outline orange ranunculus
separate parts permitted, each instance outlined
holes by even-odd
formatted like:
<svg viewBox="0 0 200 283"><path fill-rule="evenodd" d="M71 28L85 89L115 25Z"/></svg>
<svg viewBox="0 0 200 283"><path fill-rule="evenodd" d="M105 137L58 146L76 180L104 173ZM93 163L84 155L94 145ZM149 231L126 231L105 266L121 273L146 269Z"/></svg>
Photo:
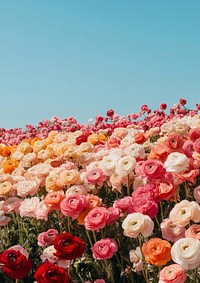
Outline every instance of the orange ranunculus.
<svg viewBox="0 0 200 283"><path fill-rule="evenodd" d="M135 142L139 144L142 144L147 140L143 132L139 132L139 131L133 135L135 139Z"/></svg>
<svg viewBox="0 0 200 283"><path fill-rule="evenodd" d="M58 191L49 192L45 197L44 200L45 205L52 210L59 210L60 208L60 203L65 197L64 191L62 190Z"/></svg>
<svg viewBox="0 0 200 283"><path fill-rule="evenodd" d="M2 166L4 173L6 173L10 174L18 167L19 163L19 162L13 159L8 159L8 160L4 162Z"/></svg>
<svg viewBox="0 0 200 283"><path fill-rule="evenodd" d="M7 146L2 147L0 151L0 155L4 157L7 157L11 155L11 146L5 145Z"/></svg>
<svg viewBox="0 0 200 283"><path fill-rule="evenodd" d="M148 242L144 243L142 247L142 252L145 258L145 261L150 264L152 264L156 266L160 266L164 265L171 260L171 245L168 241L160 239L161 238L151 238Z"/></svg>
<svg viewBox="0 0 200 283"><path fill-rule="evenodd" d="M33 146L36 141L41 140L41 138L37 137L36 137L32 139L30 143L32 146Z"/></svg>
<svg viewBox="0 0 200 283"><path fill-rule="evenodd" d="M91 210L95 207L100 206L102 202L102 199L95 195L92 195L92 194L88 196L89 202L88 201L88 206L81 212L83 213L80 213L77 219L78 220L78 224L83 224L84 222L84 220L87 215L90 211Z"/></svg>
<svg viewBox="0 0 200 283"><path fill-rule="evenodd" d="M87 142L93 144L94 145L98 143L99 141L98 134L92 133L94 134L90 134L87 139Z"/></svg>
<svg viewBox="0 0 200 283"><path fill-rule="evenodd" d="M151 149L151 151L148 156L147 159L154 159L159 160L163 162L165 162L166 159L170 152L168 148L165 144L161 143L157 143L159 144L155 144Z"/></svg>
<svg viewBox="0 0 200 283"><path fill-rule="evenodd" d="M107 137L102 133L99 133L98 136L99 141L105 143L107 141Z"/></svg>

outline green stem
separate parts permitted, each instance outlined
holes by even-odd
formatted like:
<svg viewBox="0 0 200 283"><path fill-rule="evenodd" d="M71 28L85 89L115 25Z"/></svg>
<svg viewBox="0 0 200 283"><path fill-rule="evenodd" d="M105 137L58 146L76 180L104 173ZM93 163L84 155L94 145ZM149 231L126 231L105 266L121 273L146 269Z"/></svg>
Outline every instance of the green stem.
<svg viewBox="0 0 200 283"><path fill-rule="evenodd" d="M94 240L96 244L97 240L96 235L94 231L92 231Z"/></svg>
<svg viewBox="0 0 200 283"><path fill-rule="evenodd" d="M85 229L89 242L92 247L93 245L91 238L89 234L89 231L86 229Z"/></svg>

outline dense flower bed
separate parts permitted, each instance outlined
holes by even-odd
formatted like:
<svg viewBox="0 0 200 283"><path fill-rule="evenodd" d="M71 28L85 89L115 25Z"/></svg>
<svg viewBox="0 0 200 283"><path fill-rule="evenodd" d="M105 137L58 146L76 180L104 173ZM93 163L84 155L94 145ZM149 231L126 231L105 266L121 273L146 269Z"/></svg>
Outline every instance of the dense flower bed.
<svg viewBox="0 0 200 283"><path fill-rule="evenodd" d="M152 112L147 105L143 105L139 113L120 117L112 110L108 110L105 117L97 116L95 121L84 125L78 124L74 118L70 117L62 120L56 117L39 123L37 127L28 124L25 129L0 129L0 256L0 282L35 282L39 283L70 282L78 283L149 282L169 283L198 282L200 259L200 116L200 105L196 104L196 110L186 109L186 99L180 99L179 103L174 105L166 115L166 104L162 103L159 109Z"/></svg>

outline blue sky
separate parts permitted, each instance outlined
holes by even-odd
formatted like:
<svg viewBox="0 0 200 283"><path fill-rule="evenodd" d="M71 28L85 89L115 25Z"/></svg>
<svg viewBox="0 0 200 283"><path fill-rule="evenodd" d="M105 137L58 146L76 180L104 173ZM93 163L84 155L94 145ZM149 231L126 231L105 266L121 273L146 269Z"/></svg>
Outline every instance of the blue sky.
<svg viewBox="0 0 200 283"><path fill-rule="evenodd" d="M162 0L83 0L58 0L8 0L0 2L0 127L10 128L23 127L27 124L37 125L38 122L56 116L62 118L73 116L81 123L86 123L90 117L94 119L97 114L104 115L108 109L112 108L120 115L124 115L134 112L139 112L141 104L148 104L151 109L156 109L161 102L166 102L170 107L182 97L188 100L188 107L194 109L196 103L200 103L200 1L170 0L166 1Z"/></svg>

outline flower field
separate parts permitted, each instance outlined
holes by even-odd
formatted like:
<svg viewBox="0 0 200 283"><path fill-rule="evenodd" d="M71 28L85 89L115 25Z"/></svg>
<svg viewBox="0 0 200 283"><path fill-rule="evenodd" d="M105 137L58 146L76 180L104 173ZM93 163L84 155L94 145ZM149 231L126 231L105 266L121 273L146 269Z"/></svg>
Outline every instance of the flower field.
<svg viewBox="0 0 200 283"><path fill-rule="evenodd" d="M147 105L142 105L139 113L132 113L125 116L119 116L110 108L104 117L97 114L94 123L91 119L87 124L80 124L72 117L61 119L57 117L39 122L37 126L28 125L24 128L8 129L0 128L0 283L16 282L45 283L124 283L147 282L170 283L199 282L200 274L200 119L200 104L196 104L194 109L188 109L186 100L182 98L168 110L166 103L161 103L158 109L151 111Z"/></svg>

